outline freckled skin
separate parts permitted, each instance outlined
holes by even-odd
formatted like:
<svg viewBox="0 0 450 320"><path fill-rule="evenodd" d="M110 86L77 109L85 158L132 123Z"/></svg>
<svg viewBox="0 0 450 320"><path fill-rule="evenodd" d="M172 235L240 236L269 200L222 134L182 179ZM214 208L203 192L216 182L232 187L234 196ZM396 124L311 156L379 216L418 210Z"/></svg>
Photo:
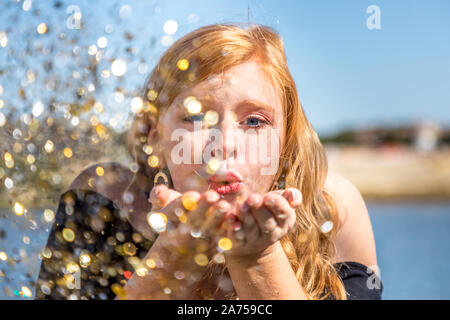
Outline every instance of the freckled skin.
<svg viewBox="0 0 450 320"><path fill-rule="evenodd" d="M155 151L161 161L161 165L169 168L174 186L174 189L181 193L194 189L202 192L208 190L208 185L198 176L205 164L174 164L171 158L171 151L178 141L171 141L172 132L180 127L192 132L182 139L188 139L190 146L200 142L193 138L193 122L183 121L186 114L183 107L183 102L186 97L193 96L204 101L202 112L214 109L219 115L219 120L214 128L221 130L224 141L224 160L237 152L235 143L229 143L225 145L227 129L236 129L240 128L244 130L251 128L246 121L256 121L247 119L261 113L261 108L252 106L244 107L238 107L239 103L246 99L256 100L265 103L274 109L265 113L271 118L270 128L279 129L279 151L284 142L284 115L282 105L278 93L260 67L257 62L251 60L230 69L221 76L214 76L181 93L166 110L161 113L157 127L150 132L148 141L158 141L163 148ZM262 193L267 192L273 181L276 171L272 174L261 175L261 169L270 166L259 162L251 164L231 164L227 167L237 171L243 176L245 186L249 191ZM249 156L247 148L244 155L247 160ZM203 143L201 151L207 146Z"/></svg>

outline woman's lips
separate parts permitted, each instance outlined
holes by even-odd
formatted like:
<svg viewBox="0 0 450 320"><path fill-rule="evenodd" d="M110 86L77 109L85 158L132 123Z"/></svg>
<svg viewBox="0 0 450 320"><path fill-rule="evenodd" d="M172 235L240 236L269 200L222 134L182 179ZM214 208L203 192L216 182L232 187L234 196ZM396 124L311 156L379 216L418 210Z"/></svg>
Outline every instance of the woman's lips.
<svg viewBox="0 0 450 320"><path fill-rule="evenodd" d="M226 184L222 182L218 182L210 181L209 184L210 189L214 190L218 193L222 195L236 193L240 191L244 183L240 182L233 182Z"/></svg>

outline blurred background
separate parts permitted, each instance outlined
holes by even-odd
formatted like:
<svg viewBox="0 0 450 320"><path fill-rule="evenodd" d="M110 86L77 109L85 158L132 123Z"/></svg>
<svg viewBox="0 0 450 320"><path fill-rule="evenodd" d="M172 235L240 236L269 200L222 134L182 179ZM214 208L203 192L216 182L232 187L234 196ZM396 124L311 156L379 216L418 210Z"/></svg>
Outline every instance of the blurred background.
<svg viewBox="0 0 450 320"><path fill-rule="evenodd" d="M326 149L330 168L352 181L362 193L372 220L385 299L450 299L450 287L450 191L450 2L445 0L351 1L258 1L158 1L154 0L118 1L72 1L0 0L0 299L32 299L43 247L56 210L59 195L87 165L102 161L117 161L132 167L133 162L125 148L125 135L133 115L144 107L138 96L146 78L162 53L178 38L203 25L222 22L252 22L274 27L283 37L289 66L296 82L303 107Z"/></svg>

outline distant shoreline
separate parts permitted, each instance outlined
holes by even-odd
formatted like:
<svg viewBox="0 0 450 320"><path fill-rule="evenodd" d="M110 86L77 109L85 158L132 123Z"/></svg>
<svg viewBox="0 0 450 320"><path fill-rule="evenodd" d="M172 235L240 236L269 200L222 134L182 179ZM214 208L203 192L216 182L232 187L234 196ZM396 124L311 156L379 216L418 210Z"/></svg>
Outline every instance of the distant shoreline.
<svg viewBox="0 0 450 320"><path fill-rule="evenodd" d="M401 146L389 146L374 148L359 146L347 146L325 145L329 170L338 173L353 183L360 192L366 202L371 203L417 202L442 203L450 202L450 147L425 153L419 152L413 148ZM27 208L30 207L55 208L60 194L86 166L97 162L110 161L108 157L92 161L79 161L67 167L62 167L56 171L64 180L54 188L47 188L47 190L39 190L29 184L23 185L11 193L5 192L0 193L0 208L12 208L17 200Z"/></svg>

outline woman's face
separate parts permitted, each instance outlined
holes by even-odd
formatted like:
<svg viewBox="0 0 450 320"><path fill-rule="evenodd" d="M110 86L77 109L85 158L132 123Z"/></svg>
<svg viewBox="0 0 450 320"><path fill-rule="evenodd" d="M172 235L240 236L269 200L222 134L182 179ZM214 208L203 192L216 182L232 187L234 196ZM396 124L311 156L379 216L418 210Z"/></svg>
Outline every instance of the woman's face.
<svg viewBox="0 0 450 320"><path fill-rule="evenodd" d="M251 60L230 69L222 75L216 75L180 93L169 107L161 113L156 129L150 132L149 139L151 144L155 133L161 148L158 152L162 165L168 167L175 189L180 192L195 190L201 192L211 189L218 191L225 198L232 196L242 189L260 193L267 192L272 184L279 165L279 157L284 141L284 114L279 95L256 61Z"/></svg>

